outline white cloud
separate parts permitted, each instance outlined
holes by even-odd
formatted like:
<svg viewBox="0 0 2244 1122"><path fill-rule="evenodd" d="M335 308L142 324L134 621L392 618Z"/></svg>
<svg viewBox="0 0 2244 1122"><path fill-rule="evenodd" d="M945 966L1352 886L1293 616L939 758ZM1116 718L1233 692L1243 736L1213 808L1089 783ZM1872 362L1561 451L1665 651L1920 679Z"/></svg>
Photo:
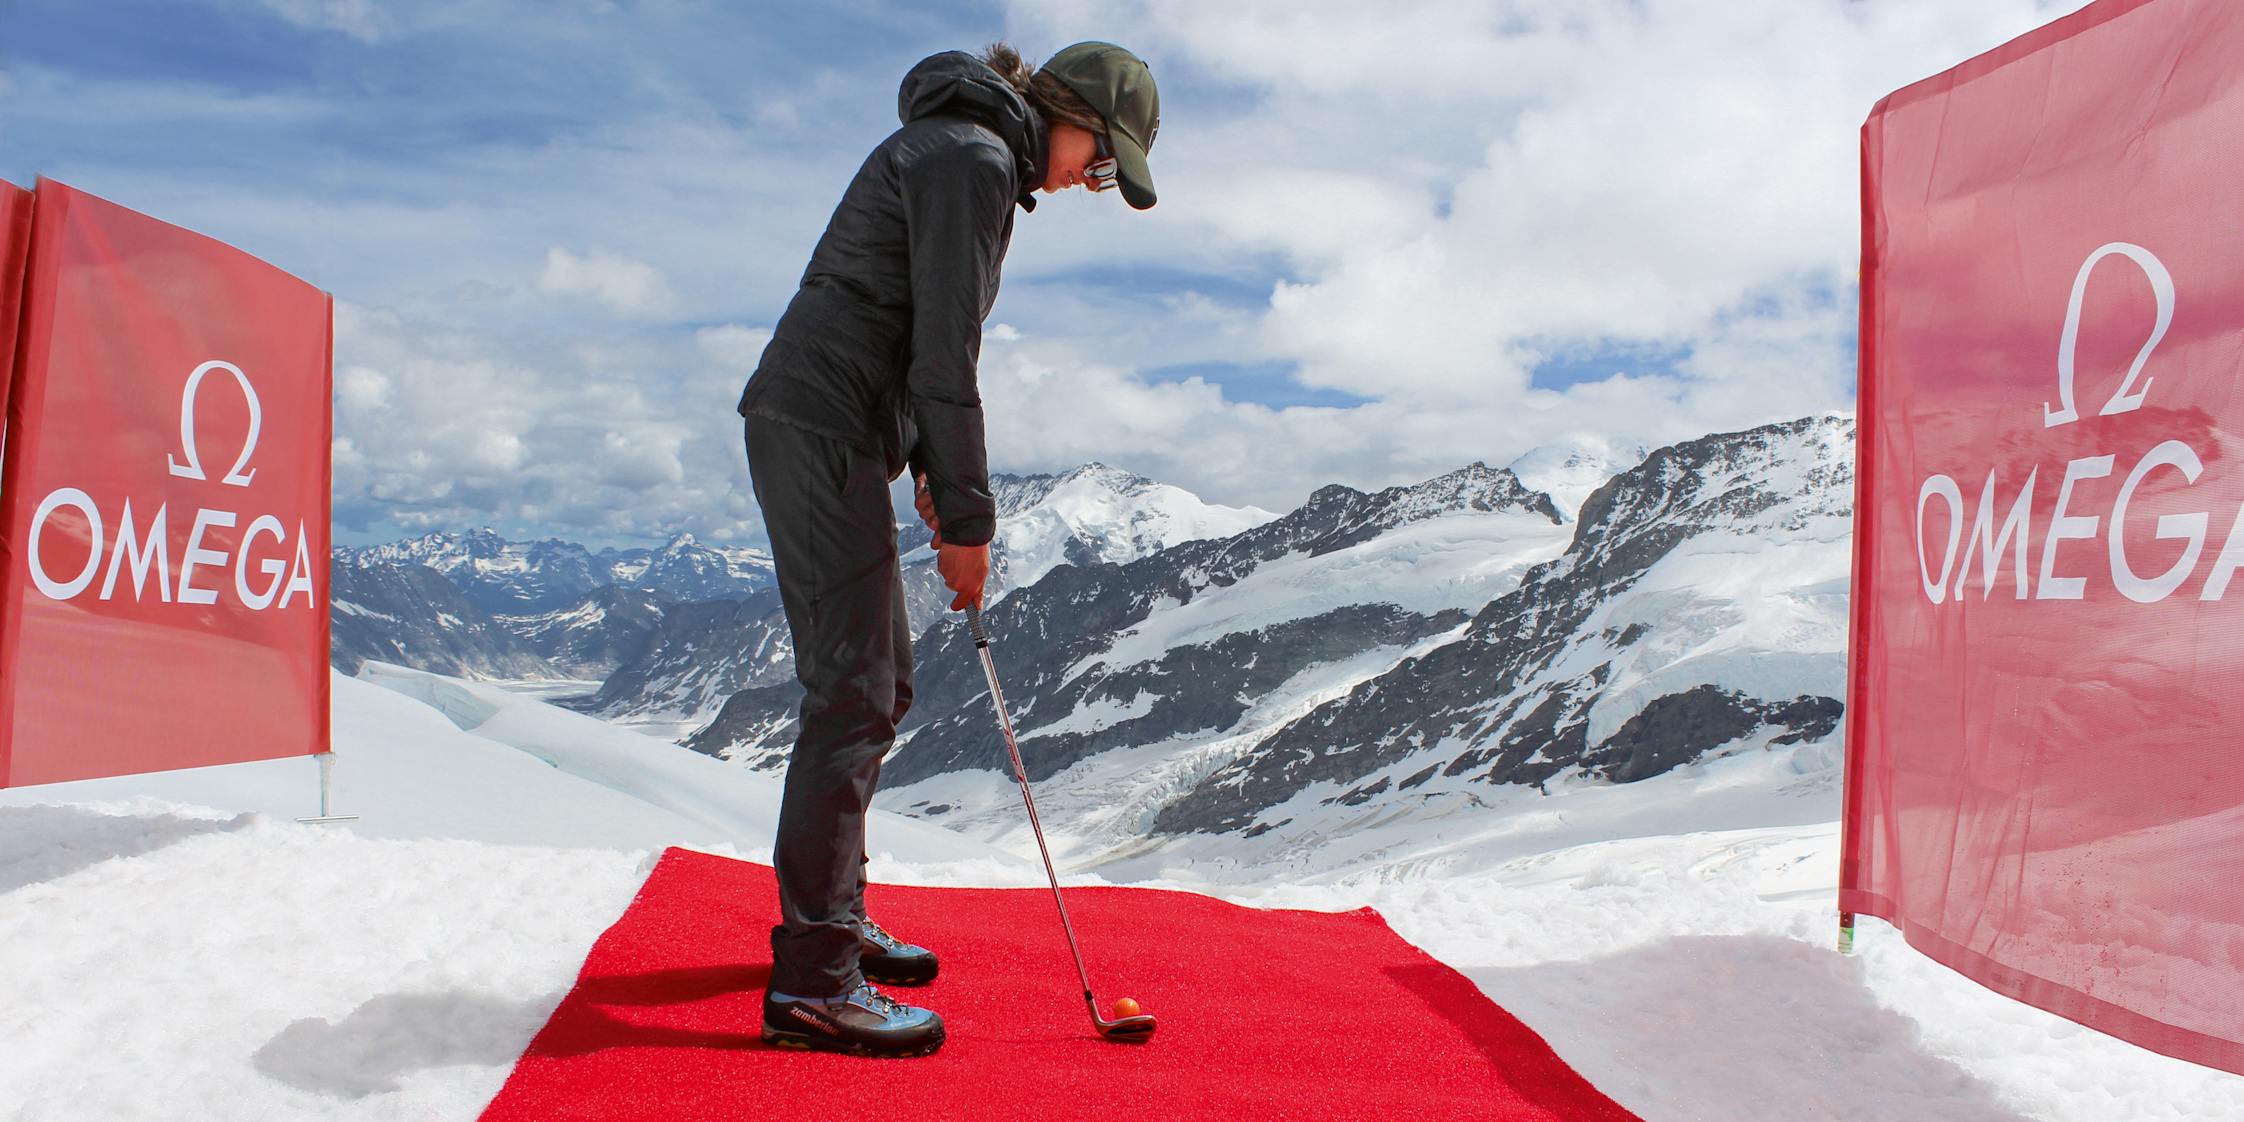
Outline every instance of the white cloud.
<svg viewBox="0 0 2244 1122"><path fill-rule="evenodd" d="M1302 382L1381 398L1354 421L1428 442L1347 441L1369 458L1303 468L1350 480L1389 478L1400 461L1464 462L1477 446L1504 458L1570 422L1676 438L1679 423L1731 428L1847 403L1850 356L1843 350L1855 263L1859 125L1879 96L2018 35L2078 4L2006 0L1962 6L1937 0L1727 0L1718 6L1684 0L1420 0L1396 4L1108 0L1012 5L1017 42L1115 38L1150 58L1156 75L1225 83L1245 93L1229 112L1201 114L1171 99L1152 162L1163 200L1153 212L1065 214L1084 221L1090 253L1220 268L1222 260L1276 252L1290 266L1255 323L1249 352L1299 362ZM1558 393L1530 386L1532 369L1552 352L1645 345L1693 354L1666 378L1629 377ZM1264 425L1317 427L1313 416L1275 420L1231 415L1238 439L1257 440ZM1064 273L1072 237L1030 251Z"/></svg>
<svg viewBox="0 0 2244 1122"><path fill-rule="evenodd" d="M363 366L350 366L339 371L334 378L337 408L356 414L369 414L382 409L388 404L392 387L391 379L379 371Z"/></svg>
<svg viewBox="0 0 2244 1122"><path fill-rule="evenodd" d="M1081 38L1118 39L1147 55L1170 94L1153 163L1163 202L1143 213L1080 192L1049 196L1019 221L983 357L992 462L1003 470L1049 470L1097 458L1195 488L1212 500L1286 508L1324 483L1397 484L1587 431L1657 443L1848 403L1858 126L1876 98L2077 6L2020 0L1413 0L1380 6L1334 0L1042 0L1010 6L1005 34L1032 55ZM975 43L924 21L910 42L844 49L779 81L731 61L697 73L659 44L721 11L650 8L577 19L590 5L558 8L528 33L504 5L270 1L282 18L374 43L436 29L513 65L603 66L560 108L528 85L495 87L488 102L329 100L305 92L16 69L15 121L55 121L116 142L43 172L247 249L339 293L337 501L409 525L536 524L586 536L738 540L758 533L732 404L852 170L893 123L893 82L918 53ZM1142 369L1296 362L1304 383L1377 399L1356 409L1260 407L1205 381L1151 379ZM1654 370L1615 359L1611 375L1554 390L1529 381L1544 358L1585 353L1688 355ZM385 130L397 150L338 149L323 138L396 109L470 145ZM128 141L149 121L230 162L167 165ZM791 22L749 19L757 44L827 31L811 13ZM299 136L299 146L227 146L243 127Z"/></svg>
<svg viewBox="0 0 2244 1122"><path fill-rule="evenodd" d="M1213 502L1289 510L1326 483L1341 482L1367 490L1423 480L1477 460L1500 466L1533 447L1585 438L1656 446L1767 420L1822 411L1844 401L1844 373L1834 361L1850 325L1852 307L1804 299L1776 315L1737 318L1718 325L1675 375L1620 372L1560 389L1460 396L1434 406L1402 396L1350 408L1298 406L1276 409L1228 398L1219 387L1197 378L1157 383L1099 359L1079 342L1028 337L986 342L980 374L993 468L1020 472L1061 470L1093 458L1185 487Z"/></svg>
<svg viewBox="0 0 2244 1122"><path fill-rule="evenodd" d="M624 344L579 344L532 362L502 334L433 328L389 311L338 301L335 502L346 524L382 520L411 528L522 524L589 540L661 539L684 529L716 541L748 540L757 534L738 417L730 410L746 371L739 363L749 343L764 332L734 325L705 329L700 336Z"/></svg>
<svg viewBox="0 0 2244 1122"><path fill-rule="evenodd" d="M705 354L730 369L746 372L754 368L773 333L769 329L749 328L735 323L700 328L695 332L695 340Z"/></svg>
<svg viewBox="0 0 2244 1122"><path fill-rule="evenodd" d="M597 251L581 256L556 246L550 249L536 285L543 292L592 298L622 316L653 319L673 311L680 302L660 269L646 262Z"/></svg>
<svg viewBox="0 0 2244 1122"><path fill-rule="evenodd" d="M388 29L381 9L370 0L263 0L266 7L288 22L307 29L334 31L366 43L379 41Z"/></svg>

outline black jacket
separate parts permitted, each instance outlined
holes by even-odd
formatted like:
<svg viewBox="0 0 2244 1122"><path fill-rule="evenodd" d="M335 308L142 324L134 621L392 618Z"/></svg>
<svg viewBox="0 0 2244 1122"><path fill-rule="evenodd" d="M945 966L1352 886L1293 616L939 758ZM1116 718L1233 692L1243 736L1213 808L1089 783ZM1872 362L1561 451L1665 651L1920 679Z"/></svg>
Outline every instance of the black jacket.
<svg viewBox="0 0 2244 1122"><path fill-rule="evenodd" d="M1046 160L1047 125L995 71L964 52L948 52L923 59L906 76L898 93L901 127L872 151L845 192L738 405L738 411L785 421L840 440L882 459L892 480L908 465L926 475L945 540L968 545L987 543L995 529L977 377L982 325L997 295L1016 204L1033 211Z"/></svg>

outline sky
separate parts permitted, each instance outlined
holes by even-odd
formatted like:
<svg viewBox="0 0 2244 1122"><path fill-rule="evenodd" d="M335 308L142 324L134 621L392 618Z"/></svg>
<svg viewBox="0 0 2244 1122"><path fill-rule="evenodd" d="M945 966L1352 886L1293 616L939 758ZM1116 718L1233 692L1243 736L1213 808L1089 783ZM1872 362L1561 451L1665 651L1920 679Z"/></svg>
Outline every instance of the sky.
<svg viewBox="0 0 2244 1122"><path fill-rule="evenodd" d="M1210 502L1286 511L1331 482L1374 490L1553 445L1651 446L1852 405L1860 124L1880 97L2079 7L2077 0L1407 0L1122 0L930 4L416 0L0 0L0 178L26 185L43 175L243 248L335 294L335 541L344 545L476 527L604 545L653 544L687 532L706 542L763 545L734 403L840 194L866 153L896 128L896 84L925 55L1007 40L1034 63L1084 38L1118 42L1148 60L1163 98L1152 211L1075 189L1019 215L979 370L993 471L1053 472L1094 460L1187 488Z"/></svg>

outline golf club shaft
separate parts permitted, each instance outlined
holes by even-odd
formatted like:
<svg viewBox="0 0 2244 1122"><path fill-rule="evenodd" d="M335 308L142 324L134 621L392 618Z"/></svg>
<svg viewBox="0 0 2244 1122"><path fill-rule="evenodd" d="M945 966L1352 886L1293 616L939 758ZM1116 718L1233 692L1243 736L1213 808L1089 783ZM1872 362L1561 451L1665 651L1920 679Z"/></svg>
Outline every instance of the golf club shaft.
<svg viewBox="0 0 2244 1122"><path fill-rule="evenodd" d="M983 626L979 606L971 603L967 607L970 630L982 663L1003 734L1048 877L1073 957L1083 986L1085 999L1095 1019L1098 1015L1086 967L1061 894L1055 870L1041 826L1033 796L994 666L987 634Z"/></svg>

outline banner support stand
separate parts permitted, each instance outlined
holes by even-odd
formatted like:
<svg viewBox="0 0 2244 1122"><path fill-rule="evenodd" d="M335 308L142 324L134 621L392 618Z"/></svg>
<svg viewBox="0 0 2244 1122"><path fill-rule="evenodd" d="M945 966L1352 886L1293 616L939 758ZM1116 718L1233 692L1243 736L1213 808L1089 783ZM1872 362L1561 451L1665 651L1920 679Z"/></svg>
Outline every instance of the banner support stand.
<svg viewBox="0 0 2244 1122"><path fill-rule="evenodd" d="M1840 954L1850 956L1854 953L1855 919L1854 913L1842 910L1839 914L1839 926L1837 944L1837 949Z"/></svg>
<svg viewBox="0 0 2244 1122"><path fill-rule="evenodd" d="M296 819L301 823L315 824L358 820L358 815L332 815L330 807L334 753L330 751L317 754L313 757L319 761L320 780L319 815L315 817L304 817Z"/></svg>

